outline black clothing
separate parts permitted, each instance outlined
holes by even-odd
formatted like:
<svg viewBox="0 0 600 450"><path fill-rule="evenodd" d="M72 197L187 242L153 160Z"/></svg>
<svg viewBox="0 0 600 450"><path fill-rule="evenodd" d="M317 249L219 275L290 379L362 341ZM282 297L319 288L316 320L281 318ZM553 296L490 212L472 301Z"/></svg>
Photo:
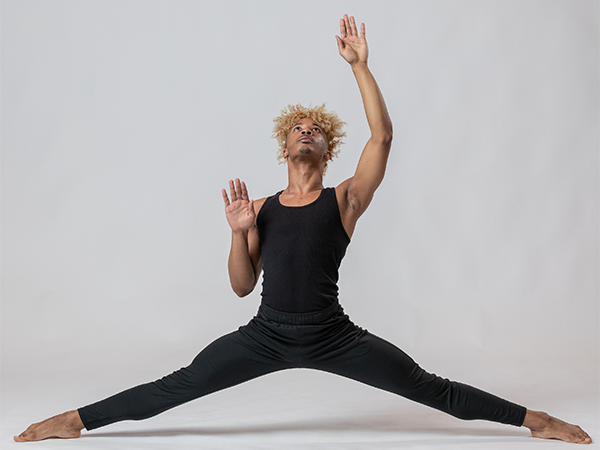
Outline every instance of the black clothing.
<svg viewBox="0 0 600 450"><path fill-rule="evenodd" d="M263 263L262 303L278 311L294 313L304 313L322 310L338 302L338 270L350 240L342 224L334 188L325 188L314 202L300 207L284 207L279 200L280 192L266 199L257 217L257 226L260 238Z"/></svg>
<svg viewBox="0 0 600 450"><path fill-rule="evenodd" d="M352 323L337 301L338 268L350 239L343 229L334 189L325 189L314 203L297 208L282 206L278 200L278 194L266 200L257 218L264 266L263 301L256 316L246 325L218 339L204 349L190 365L156 381L135 387L78 410L84 425L89 430L119 421L144 419L191 400L271 372L289 368L311 368L338 374L403 396L463 419L482 419L521 426L526 412L525 408L467 385L447 380L425 371L400 349Z"/></svg>
<svg viewBox="0 0 600 450"><path fill-rule="evenodd" d="M135 387L96 403L79 409L79 414L86 429L90 430L122 420L139 420L148 418L191 400L272 372L290 368L311 368L338 374L389 391L448 413L462 419L482 419L521 426L527 409L472 387L445 379L425 371L400 349L386 341L353 324L337 303L322 312L305 314L286 314L261 305L257 315L245 326L216 340L202 351L190 365L156 381Z"/></svg>

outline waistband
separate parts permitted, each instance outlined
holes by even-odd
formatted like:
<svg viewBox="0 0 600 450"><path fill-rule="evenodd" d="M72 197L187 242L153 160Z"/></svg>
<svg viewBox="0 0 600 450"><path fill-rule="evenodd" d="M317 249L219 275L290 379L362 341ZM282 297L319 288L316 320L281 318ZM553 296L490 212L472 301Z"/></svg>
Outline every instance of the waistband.
<svg viewBox="0 0 600 450"><path fill-rule="evenodd" d="M315 312L307 313L289 313L276 310L262 304L259 307L257 315L277 323L292 325L312 325L322 323L334 316L339 314L343 314L343 309L340 304L337 302L326 308Z"/></svg>

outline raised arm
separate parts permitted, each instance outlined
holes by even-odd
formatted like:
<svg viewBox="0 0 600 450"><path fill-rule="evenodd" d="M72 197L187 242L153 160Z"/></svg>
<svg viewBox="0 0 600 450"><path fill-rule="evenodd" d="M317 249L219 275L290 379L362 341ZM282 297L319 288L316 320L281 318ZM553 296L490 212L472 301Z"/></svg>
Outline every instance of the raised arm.
<svg viewBox="0 0 600 450"><path fill-rule="evenodd" d="M371 201L374 193L380 184L384 176L392 139L392 124L383 97L375 80L367 65L368 51L364 23L361 24L359 35L354 17L344 16L340 21L340 36L336 36L339 53L351 66L360 91L371 135L363 150L354 176L346 180L336 188L343 220L345 227L351 233L359 217L364 213Z"/></svg>
<svg viewBox="0 0 600 450"><path fill-rule="evenodd" d="M264 200L254 201L249 199L245 183L238 179L229 181L230 200L225 189L221 190L225 206L226 218L232 230L231 247L228 262L228 272L232 288L239 297L243 297L252 292L258 280L262 267L258 232L256 226L256 218L257 212Z"/></svg>

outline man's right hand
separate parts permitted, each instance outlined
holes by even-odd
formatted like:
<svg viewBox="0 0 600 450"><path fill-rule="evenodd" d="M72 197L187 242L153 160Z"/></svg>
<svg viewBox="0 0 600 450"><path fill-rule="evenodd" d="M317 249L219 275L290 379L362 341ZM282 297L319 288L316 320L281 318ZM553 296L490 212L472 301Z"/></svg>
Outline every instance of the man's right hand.
<svg viewBox="0 0 600 450"><path fill-rule="evenodd" d="M233 232L246 231L250 229L254 224L255 220L254 201L249 199L247 189L245 183L236 178L235 181L229 179L229 185L231 202L225 189L222 190L223 199L225 204L225 211L227 220Z"/></svg>

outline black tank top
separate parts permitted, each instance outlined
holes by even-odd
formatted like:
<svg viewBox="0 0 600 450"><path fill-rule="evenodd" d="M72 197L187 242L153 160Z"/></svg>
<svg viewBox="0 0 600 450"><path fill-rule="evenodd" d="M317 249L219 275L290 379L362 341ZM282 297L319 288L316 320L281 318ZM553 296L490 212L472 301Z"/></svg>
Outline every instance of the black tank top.
<svg viewBox="0 0 600 450"><path fill-rule="evenodd" d="M338 270L350 240L342 224L340 213L334 188L324 188L314 202L303 206L295 207L283 206L279 201L280 192L266 199L257 217L257 226L260 238L263 265L262 302L267 306L279 311L291 313L304 313L318 311L332 305L338 298Z"/></svg>

